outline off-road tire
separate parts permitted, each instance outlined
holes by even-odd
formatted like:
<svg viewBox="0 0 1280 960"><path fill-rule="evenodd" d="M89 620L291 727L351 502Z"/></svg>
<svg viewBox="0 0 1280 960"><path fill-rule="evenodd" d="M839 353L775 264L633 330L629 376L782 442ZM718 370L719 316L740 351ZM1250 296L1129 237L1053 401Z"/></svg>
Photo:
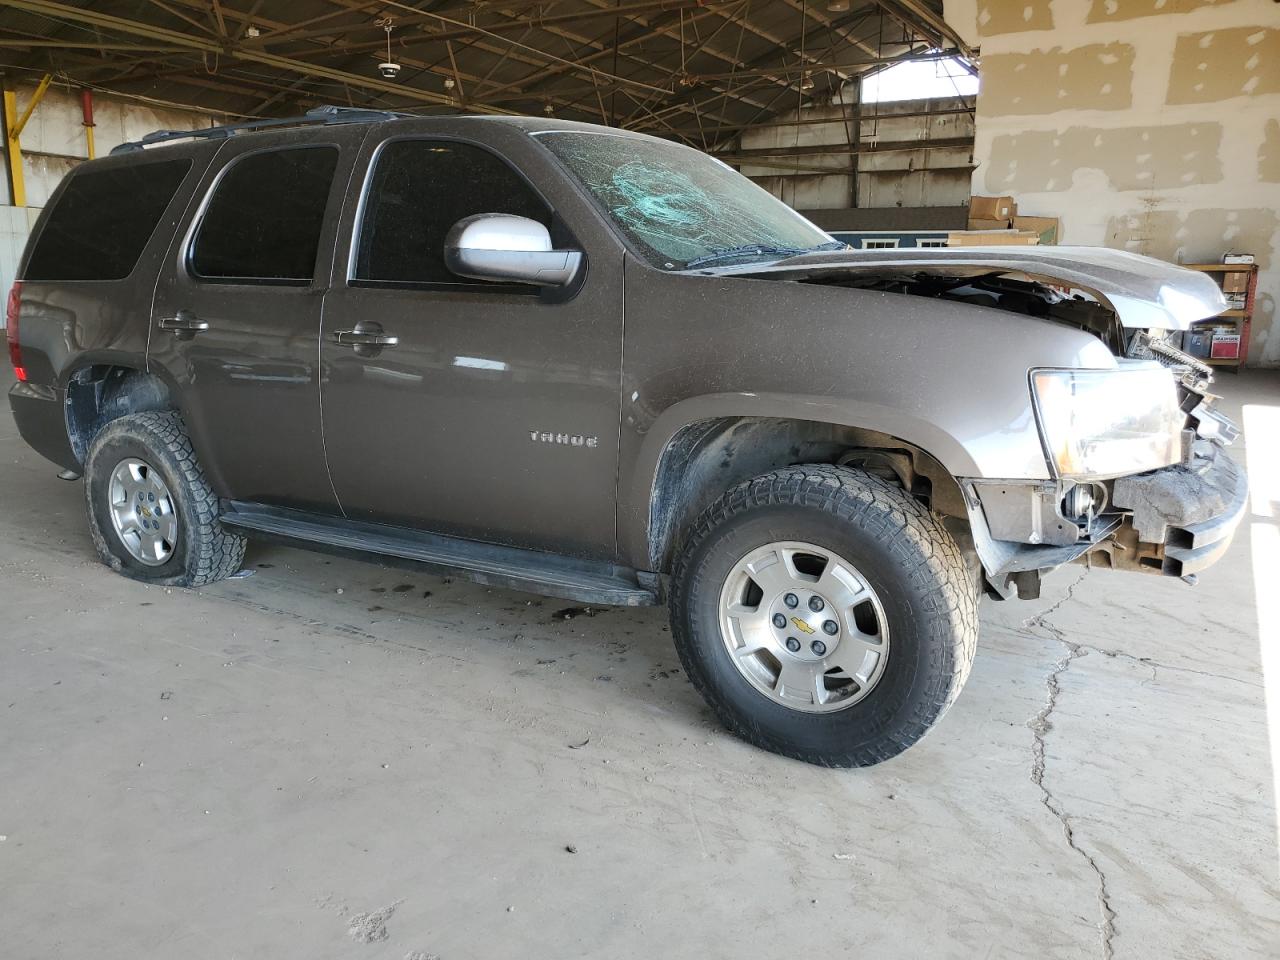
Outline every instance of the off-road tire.
<svg viewBox="0 0 1280 960"><path fill-rule="evenodd" d="M953 704L970 672L977 641L977 589L966 569L961 550L936 516L896 485L861 471L820 464L783 468L736 485L708 507L692 526L673 570L669 602L675 646L690 680L730 730L752 744L784 756L832 767L865 766L885 761L920 740ZM748 552L776 541L805 541L834 551L855 565L879 596L892 637L883 674L865 698L837 712L806 713L775 702L753 687L735 666L722 638L719 616L721 592L730 570Z"/></svg>
<svg viewBox="0 0 1280 960"><path fill-rule="evenodd" d="M175 410L131 414L112 421L95 436L86 459L84 477L90 532L100 560L119 573L142 582L194 588L223 579L241 569L246 543L244 538L224 530L218 522L219 502L203 475L181 418ZM133 557L121 541L111 521L108 492L111 473L122 460L135 456L160 473L178 508L177 538L170 558L162 566L147 566Z"/></svg>

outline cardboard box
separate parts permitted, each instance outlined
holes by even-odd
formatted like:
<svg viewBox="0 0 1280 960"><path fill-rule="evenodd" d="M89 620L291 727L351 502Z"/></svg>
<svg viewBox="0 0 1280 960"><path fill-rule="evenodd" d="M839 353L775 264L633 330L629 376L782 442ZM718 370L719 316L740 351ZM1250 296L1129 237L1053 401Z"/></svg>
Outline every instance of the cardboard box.
<svg viewBox="0 0 1280 960"><path fill-rule="evenodd" d="M1004 245L1038 245L1039 235L1028 231L995 230L991 231L953 232L948 235L948 247L962 247Z"/></svg>
<svg viewBox="0 0 1280 960"><path fill-rule="evenodd" d="M1020 231L1030 231L1039 234L1041 245L1053 245L1057 243L1060 226L1059 219L1054 217L1014 216L1012 222L1013 228Z"/></svg>
<svg viewBox="0 0 1280 960"><path fill-rule="evenodd" d="M1248 283L1250 278L1250 272L1244 271L1237 272L1227 272L1223 273L1222 281L1223 292L1229 294L1236 293L1243 294L1247 292Z"/></svg>
<svg viewBox="0 0 1280 960"><path fill-rule="evenodd" d="M978 220L993 220L1010 221L1017 213L1017 205L1013 198L1008 196L994 197L972 196L970 200L969 217Z"/></svg>
<svg viewBox="0 0 1280 960"><path fill-rule="evenodd" d="M1255 257L1251 254L1242 254L1228 253L1223 256L1222 261L1223 264L1251 264L1255 263Z"/></svg>
<svg viewBox="0 0 1280 960"><path fill-rule="evenodd" d="M1005 230L1010 229L1010 221L1006 220L971 218L967 221L967 230L972 231L982 231Z"/></svg>
<svg viewBox="0 0 1280 960"><path fill-rule="evenodd" d="M1222 334L1215 330L1212 338L1210 356L1216 359L1239 359L1240 338L1238 333Z"/></svg>

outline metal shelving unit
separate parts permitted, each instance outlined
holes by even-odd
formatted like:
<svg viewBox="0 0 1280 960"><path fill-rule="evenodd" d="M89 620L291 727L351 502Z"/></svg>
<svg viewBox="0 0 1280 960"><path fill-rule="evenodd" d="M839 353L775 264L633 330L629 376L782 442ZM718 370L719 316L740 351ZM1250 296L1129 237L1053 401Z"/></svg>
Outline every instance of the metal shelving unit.
<svg viewBox="0 0 1280 960"><path fill-rule="evenodd" d="M1243 308L1228 309L1215 316L1199 322L1196 326L1226 325L1223 321L1231 320L1240 336L1238 356L1233 358L1198 358L1211 365L1238 369L1246 362L1252 316L1255 306L1258 277L1258 267L1257 263L1245 264L1218 264L1184 264L1186 268L1212 274L1221 287L1229 275L1246 275L1245 286L1245 304Z"/></svg>

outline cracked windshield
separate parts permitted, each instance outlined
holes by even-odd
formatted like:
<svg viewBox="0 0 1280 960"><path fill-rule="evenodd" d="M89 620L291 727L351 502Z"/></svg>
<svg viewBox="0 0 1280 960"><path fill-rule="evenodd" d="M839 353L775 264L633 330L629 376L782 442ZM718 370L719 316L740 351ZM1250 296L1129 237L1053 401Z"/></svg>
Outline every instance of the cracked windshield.
<svg viewBox="0 0 1280 960"><path fill-rule="evenodd" d="M775 260L811 251L845 247L770 194L720 162L697 150L661 141L594 133L554 132L538 135L538 140L550 149L591 193L635 247L654 265L666 269L683 269Z"/></svg>

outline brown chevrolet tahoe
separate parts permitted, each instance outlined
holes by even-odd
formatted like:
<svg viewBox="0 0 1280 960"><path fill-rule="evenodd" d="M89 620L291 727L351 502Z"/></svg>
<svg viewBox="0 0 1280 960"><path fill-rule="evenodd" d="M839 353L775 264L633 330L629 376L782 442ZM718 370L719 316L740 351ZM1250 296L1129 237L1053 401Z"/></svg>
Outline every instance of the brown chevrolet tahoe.
<svg viewBox="0 0 1280 960"><path fill-rule="evenodd" d="M717 160L670 142L602 127L519 117L417 117L326 108L305 117L189 132L159 132L78 167L60 185L34 229L7 305L13 412L25 441L84 485L91 538L104 563L139 581L197 587L236 572L249 537L270 537L596 604L669 604L676 646L691 679L729 728L756 745L813 763L862 766L889 758L920 739L957 697L976 651L978 596L1036 597L1043 573L1072 562L1192 579L1224 552L1244 508L1245 477L1223 450L1236 431L1213 407L1209 369L1177 349L1171 336L1225 306L1210 279L1120 251L1068 247L851 250Z"/></svg>

